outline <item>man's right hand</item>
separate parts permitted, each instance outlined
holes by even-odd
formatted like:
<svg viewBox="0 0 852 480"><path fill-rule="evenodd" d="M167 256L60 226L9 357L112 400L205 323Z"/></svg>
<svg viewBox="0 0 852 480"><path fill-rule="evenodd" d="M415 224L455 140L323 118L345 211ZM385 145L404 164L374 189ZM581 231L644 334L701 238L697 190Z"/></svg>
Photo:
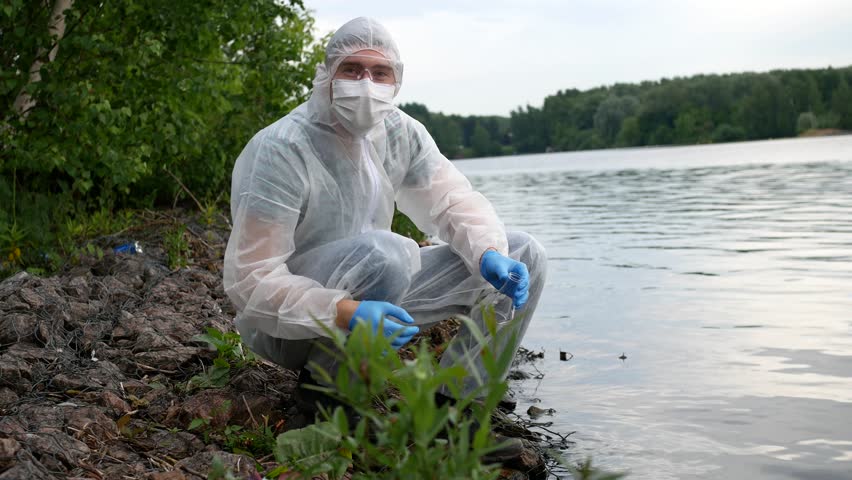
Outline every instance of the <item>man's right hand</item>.
<svg viewBox="0 0 852 480"><path fill-rule="evenodd" d="M337 325L342 328L344 324L351 331L359 322L363 322L370 326L374 333L378 331L380 324L383 328L383 335L388 338L401 331L400 335L392 340L392 348L398 349L410 341L413 335L419 332L419 328L415 326L403 326L392 319L408 324L413 324L414 320L404 309L388 302L376 301L365 301L341 300L338 305Z"/></svg>

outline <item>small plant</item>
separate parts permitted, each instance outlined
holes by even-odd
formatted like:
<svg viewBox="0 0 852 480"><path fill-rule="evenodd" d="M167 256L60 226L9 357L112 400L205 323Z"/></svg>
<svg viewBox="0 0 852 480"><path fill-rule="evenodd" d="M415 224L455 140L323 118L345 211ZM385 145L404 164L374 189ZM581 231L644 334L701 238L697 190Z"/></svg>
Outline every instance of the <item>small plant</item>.
<svg viewBox="0 0 852 480"><path fill-rule="evenodd" d="M462 319L481 347L470 358L480 358L484 374L480 387L465 395L462 387L469 372L460 365L445 367L439 365L425 343L421 343L414 360L403 362L392 352L389 339L372 334L367 327L359 325L346 340L339 332L326 331L334 340L340 356L340 367L334 377L318 368L322 381L335 387L318 389L348 405L349 415L340 407L324 414L326 421L298 430L292 430L278 436L276 458L282 465L280 470L297 472L305 478L324 474L332 478L340 478L350 465L354 464L353 478L411 479L455 478L495 479L500 471L495 465L482 465L481 457L496 447L490 431L490 416L508 387L502 376L511 363L514 351L499 352L497 346L514 341L512 329L496 330L493 309L485 318L487 335L469 319ZM436 394L445 387L458 402L438 407Z"/></svg>
<svg viewBox="0 0 852 480"><path fill-rule="evenodd" d="M192 340L206 342L217 350L218 354L211 367L206 371L192 377L188 383L188 389L201 388L220 388L226 386L230 378L231 369L240 369L257 361L253 353L243 348L239 333L233 332L222 332L209 326L206 331L207 333L194 336Z"/></svg>
<svg viewBox="0 0 852 480"><path fill-rule="evenodd" d="M218 415L226 412L231 409L231 400L225 400L222 404L212 409L210 417L201 417L193 419L187 428L189 431L199 429L203 435L204 443L209 443L212 437L211 434L215 434L215 430L211 428L212 418Z"/></svg>
<svg viewBox="0 0 852 480"><path fill-rule="evenodd" d="M22 251L27 235L27 229L18 226L17 222L14 222L10 225L4 225L0 233L0 252L3 256L2 260L3 270L8 270L19 267L22 263Z"/></svg>
<svg viewBox="0 0 852 480"><path fill-rule="evenodd" d="M392 222L392 231L404 236L411 238L420 244L426 240L426 235L421 231L417 227L407 216L398 210L395 210Z"/></svg>
<svg viewBox="0 0 852 480"><path fill-rule="evenodd" d="M216 220L216 216L219 215L219 209L217 205L216 201L206 201L203 205L201 209L201 219L203 223L209 227L213 225Z"/></svg>
<svg viewBox="0 0 852 480"><path fill-rule="evenodd" d="M165 233L164 240L164 245L168 260L169 268L173 270L187 266L190 254L190 248L189 243L186 237L186 227L183 225L178 225L173 229Z"/></svg>
<svg viewBox="0 0 852 480"><path fill-rule="evenodd" d="M257 458L273 453L276 443L276 435L273 427L269 425L269 417L263 416L263 423L251 428L246 428L236 425L230 425L226 426L222 433L223 439L223 443L228 451L237 454L247 454Z"/></svg>

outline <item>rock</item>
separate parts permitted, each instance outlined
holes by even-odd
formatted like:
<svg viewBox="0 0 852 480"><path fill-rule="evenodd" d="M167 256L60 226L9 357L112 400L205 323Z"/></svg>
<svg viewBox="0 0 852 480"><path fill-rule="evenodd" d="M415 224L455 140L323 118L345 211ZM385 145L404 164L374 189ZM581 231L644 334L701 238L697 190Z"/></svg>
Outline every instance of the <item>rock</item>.
<svg viewBox="0 0 852 480"><path fill-rule="evenodd" d="M151 390L151 386L144 382L134 379L128 379L122 383L123 390L128 394L131 394L140 397L144 395L147 392Z"/></svg>
<svg viewBox="0 0 852 480"><path fill-rule="evenodd" d="M25 271L20 271L14 275L0 282L0 298L8 298L14 293L18 291L31 281L34 277Z"/></svg>
<svg viewBox="0 0 852 480"><path fill-rule="evenodd" d="M520 370L511 370L507 376L508 381L509 380L525 380L531 378L530 374Z"/></svg>
<svg viewBox="0 0 852 480"><path fill-rule="evenodd" d="M140 364L144 365L153 369L166 372L173 372L177 369L185 366L189 363L202 351L198 347L178 346L173 348L159 351L143 352L138 353L133 356L133 360Z"/></svg>
<svg viewBox="0 0 852 480"><path fill-rule="evenodd" d="M118 436L118 430L115 422L95 407L83 407L74 409L69 412L66 427L74 433L74 437L89 443L91 440L96 448L99 443L101 443Z"/></svg>
<svg viewBox="0 0 852 480"><path fill-rule="evenodd" d="M76 390L82 390L90 386L103 387L103 385L93 385L89 378L83 375L76 375L61 373L55 376L52 381L52 386L61 390L61 391Z"/></svg>
<svg viewBox="0 0 852 480"><path fill-rule="evenodd" d="M139 442L151 451L174 458L180 459L189 457L205 449L204 443L194 434L186 431L172 432L164 430L157 430L150 435L145 439L140 439Z"/></svg>
<svg viewBox="0 0 852 480"><path fill-rule="evenodd" d="M19 442L12 438L4 438L0 440L0 471L4 470L12 466L16 461L16 453L20 450L21 446Z"/></svg>
<svg viewBox="0 0 852 480"><path fill-rule="evenodd" d="M46 467L39 462L32 460L26 460L17 464L8 470L0 474L0 480L55 480L59 478L51 474Z"/></svg>
<svg viewBox="0 0 852 480"><path fill-rule="evenodd" d="M556 411L551 408L545 409L532 405L527 410L528 415L532 418L537 418L543 415L552 415Z"/></svg>
<svg viewBox="0 0 852 480"><path fill-rule="evenodd" d="M24 422L18 418L16 418L9 416L0 417L0 434L11 437L17 435L15 434L23 433L27 430Z"/></svg>
<svg viewBox="0 0 852 480"><path fill-rule="evenodd" d="M140 352L145 352L153 350L171 350L181 345L180 343L161 333L151 330L147 330L140 333L137 338L132 349L133 353Z"/></svg>
<svg viewBox="0 0 852 480"><path fill-rule="evenodd" d="M131 406L115 393L109 390L104 390L99 395L99 403L108 409L114 416L119 417L130 411L131 411Z"/></svg>
<svg viewBox="0 0 852 480"><path fill-rule="evenodd" d="M214 458L219 457L222 461L226 469L230 469L238 478L255 478L259 473L255 468L255 463L253 459L245 455L237 455L221 451L205 451L186 459L180 461L175 464L176 469L187 467L192 470L205 473L209 472L211 466Z"/></svg>
<svg viewBox="0 0 852 480"><path fill-rule="evenodd" d="M18 435L16 439L22 444L39 457L39 461L45 464L46 458L52 458L59 461L66 468L73 468L81 460L92 452L86 444L64 433L58 432L51 432L49 433L25 433Z"/></svg>
<svg viewBox="0 0 852 480"><path fill-rule="evenodd" d="M14 391L7 387L0 387L0 413L3 413L3 410L8 408L17 402L19 398L17 394Z"/></svg>
<svg viewBox="0 0 852 480"><path fill-rule="evenodd" d="M229 391L221 389L200 391L182 403L174 406L167 411L166 417L163 423L170 426L185 428L189 425L191 421L197 418L209 419L211 428L223 427L230 423L238 401Z"/></svg>
<svg viewBox="0 0 852 480"><path fill-rule="evenodd" d="M7 308L0 320L0 343L5 344L12 344L20 342L33 342L35 339L35 332L38 322L35 314L10 311L14 308Z"/></svg>
<svg viewBox="0 0 852 480"><path fill-rule="evenodd" d="M507 392L507 394L503 396L499 402L497 408L507 413L513 412L517 406L517 400L511 394Z"/></svg>
<svg viewBox="0 0 852 480"><path fill-rule="evenodd" d="M525 448L522 454L518 457L509 461L504 464L506 468L518 471L522 473L531 480L547 480L548 474L545 460L536 450L532 448L532 444L528 441L524 439Z"/></svg>
<svg viewBox="0 0 852 480"><path fill-rule="evenodd" d="M103 474L103 479L134 479L145 478L148 473L148 467L145 463L139 462L132 463L122 463L114 464L99 469Z"/></svg>
<svg viewBox="0 0 852 480"><path fill-rule="evenodd" d="M173 470L166 472L157 472L149 474L146 478L146 480L190 480L179 470Z"/></svg>
<svg viewBox="0 0 852 480"><path fill-rule="evenodd" d="M91 295L91 289L88 278L85 276L76 276L71 278L63 289L70 296L85 303Z"/></svg>
<svg viewBox="0 0 852 480"><path fill-rule="evenodd" d="M53 386L63 391L72 390L85 390L93 388L108 388L114 390L120 390L120 385L125 378L123 374L116 365L109 361L99 357L98 362L86 361L92 366L82 370L78 373L60 373L55 375L52 381ZM101 354L96 353L96 359Z"/></svg>
<svg viewBox="0 0 852 480"><path fill-rule="evenodd" d="M498 478L500 480L528 480L529 477L526 474L516 470L504 468L500 472Z"/></svg>
<svg viewBox="0 0 852 480"><path fill-rule="evenodd" d="M19 297L33 309L41 309L45 306L45 302L43 297L34 291L33 289L24 287L19 290L18 293Z"/></svg>
<svg viewBox="0 0 852 480"><path fill-rule="evenodd" d="M37 362L48 363L53 363L59 358L62 352L59 352L55 349L41 347L27 343L18 343L11 346L6 350L5 354L11 357L18 358L32 364Z"/></svg>
<svg viewBox="0 0 852 480"><path fill-rule="evenodd" d="M29 381L32 377L32 366L24 360L8 354L0 355L0 385L6 385L14 388L21 393L29 389Z"/></svg>

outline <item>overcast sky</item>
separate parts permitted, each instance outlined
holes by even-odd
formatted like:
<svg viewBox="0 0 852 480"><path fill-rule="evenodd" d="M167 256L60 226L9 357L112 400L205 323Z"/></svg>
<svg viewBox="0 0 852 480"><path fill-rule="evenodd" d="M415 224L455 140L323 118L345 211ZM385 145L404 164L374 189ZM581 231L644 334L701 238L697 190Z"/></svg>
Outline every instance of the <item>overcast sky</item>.
<svg viewBox="0 0 852 480"><path fill-rule="evenodd" d="M447 113L508 115L510 111L525 104L540 106L546 96L568 88L586 89L597 86L696 74L770 70L777 68L807 68L852 65L852 0L633 0L549 0L545 1L463 0L389 1L305 0L305 6L314 12L319 34L328 33L355 16L372 16L385 25L396 38L405 66L404 83L396 102L423 102L430 110Z"/></svg>

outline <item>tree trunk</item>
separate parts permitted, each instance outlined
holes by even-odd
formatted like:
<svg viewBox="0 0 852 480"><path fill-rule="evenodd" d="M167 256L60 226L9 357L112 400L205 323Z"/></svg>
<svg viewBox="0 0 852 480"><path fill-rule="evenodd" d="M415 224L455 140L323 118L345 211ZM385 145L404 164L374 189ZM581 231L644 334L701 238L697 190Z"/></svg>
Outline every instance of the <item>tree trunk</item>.
<svg viewBox="0 0 852 480"><path fill-rule="evenodd" d="M57 54L59 46L59 42L64 35L66 25L64 12L72 7L73 0L55 0L48 25L49 32L54 39L54 46L47 55L47 62L52 62L55 58ZM15 111L20 115L24 115L35 106L35 101L26 91L25 86L15 99L14 106ZM41 78L40 73L41 68L44 63L43 58L45 53L44 49L40 49L37 56L30 69L29 74L29 79L27 85L38 82Z"/></svg>

